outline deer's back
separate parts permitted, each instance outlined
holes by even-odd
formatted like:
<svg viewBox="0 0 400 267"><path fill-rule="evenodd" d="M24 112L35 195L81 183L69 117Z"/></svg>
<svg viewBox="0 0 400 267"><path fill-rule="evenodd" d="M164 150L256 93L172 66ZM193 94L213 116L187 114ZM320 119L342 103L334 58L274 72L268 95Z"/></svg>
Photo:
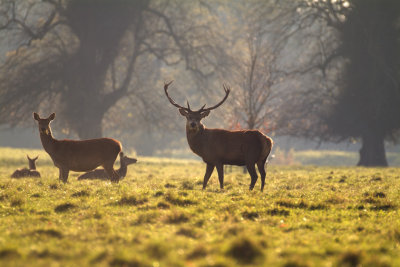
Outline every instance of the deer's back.
<svg viewBox="0 0 400 267"><path fill-rule="evenodd" d="M78 180L89 179L100 179L104 180L108 179L108 176L104 169L97 169L92 171L91 171L83 174L78 177Z"/></svg>
<svg viewBox="0 0 400 267"><path fill-rule="evenodd" d="M11 178L17 178L24 177L28 176L29 169L25 168L21 169L19 169L15 170L11 176Z"/></svg>
<svg viewBox="0 0 400 267"><path fill-rule="evenodd" d="M11 178L15 178L30 177L40 177L40 173L39 172L35 170L32 170L25 168L21 169L17 169L11 176Z"/></svg>
<svg viewBox="0 0 400 267"><path fill-rule="evenodd" d="M29 170L29 177L41 177L40 173L36 170Z"/></svg>
<svg viewBox="0 0 400 267"><path fill-rule="evenodd" d="M55 163L57 165L68 168L73 171L88 171L92 170L106 162L114 162L121 149L121 145L119 141L109 138L98 138L100 139L78 140L60 140L55 143L54 150L50 155Z"/></svg>

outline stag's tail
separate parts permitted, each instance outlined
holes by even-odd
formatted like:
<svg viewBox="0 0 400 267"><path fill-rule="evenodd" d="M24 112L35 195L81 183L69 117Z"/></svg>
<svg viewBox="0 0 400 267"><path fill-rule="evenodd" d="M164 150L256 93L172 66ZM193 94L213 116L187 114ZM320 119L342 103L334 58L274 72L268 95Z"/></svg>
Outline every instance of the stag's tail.
<svg viewBox="0 0 400 267"><path fill-rule="evenodd" d="M259 136L261 144L262 144L262 148L260 156L259 161L266 161L272 149L273 145L273 140L269 137L261 133L260 132L260 136Z"/></svg>

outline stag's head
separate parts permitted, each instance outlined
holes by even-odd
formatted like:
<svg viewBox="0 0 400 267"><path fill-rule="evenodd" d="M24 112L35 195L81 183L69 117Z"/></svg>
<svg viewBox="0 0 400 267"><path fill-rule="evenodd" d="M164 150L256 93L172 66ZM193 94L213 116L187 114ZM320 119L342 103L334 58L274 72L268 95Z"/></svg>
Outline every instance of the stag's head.
<svg viewBox="0 0 400 267"><path fill-rule="evenodd" d="M47 135L51 135L51 133L50 122L55 119L55 113L52 113L48 118L44 119L40 118L40 116L35 112L34 111L33 116L36 121L38 121L39 131L42 134Z"/></svg>
<svg viewBox="0 0 400 267"><path fill-rule="evenodd" d="M227 98L230 92L230 87L225 85L224 83L223 87L225 92L225 97L217 104L216 105L209 108L205 108L206 105L204 105L198 110L197 111L191 110L188 100L187 103L187 107L184 107L179 105L169 96L168 91L168 87L172 82L172 81L164 84L164 90L167 97L171 104L178 108L181 115L185 117L186 117L187 121L186 124L186 128L189 132L193 132L195 133L199 131L203 126L202 125L201 120L209 115L211 110L215 109L221 105Z"/></svg>
<svg viewBox="0 0 400 267"><path fill-rule="evenodd" d="M26 154L29 164L29 169L36 169L36 163L35 163L38 158L38 156L34 158L31 158L27 155Z"/></svg>

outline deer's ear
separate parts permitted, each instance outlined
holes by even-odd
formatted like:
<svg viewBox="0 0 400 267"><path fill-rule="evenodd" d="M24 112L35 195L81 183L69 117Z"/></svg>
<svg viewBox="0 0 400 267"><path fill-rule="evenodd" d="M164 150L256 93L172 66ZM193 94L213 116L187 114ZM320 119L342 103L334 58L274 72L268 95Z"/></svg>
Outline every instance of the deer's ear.
<svg viewBox="0 0 400 267"><path fill-rule="evenodd" d="M33 118L38 121L40 119L39 115L35 112L33 114Z"/></svg>
<svg viewBox="0 0 400 267"><path fill-rule="evenodd" d="M48 117L49 122L50 121L51 121L55 119L55 115L57 114L53 113Z"/></svg>
<svg viewBox="0 0 400 267"><path fill-rule="evenodd" d="M26 156L28 160L31 160L29 156L27 154Z"/></svg>
<svg viewBox="0 0 400 267"><path fill-rule="evenodd" d="M181 115L186 117L188 114L186 110L182 108L179 108L179 111Z"/></svg>
<svg viewBox="0 0 400 267"><path fill-rule="evenodd" d="M202 119L203 118L207 117L210 113L210 110L209 110L207 111L206 111L202 113L201 114Z"/></svg>

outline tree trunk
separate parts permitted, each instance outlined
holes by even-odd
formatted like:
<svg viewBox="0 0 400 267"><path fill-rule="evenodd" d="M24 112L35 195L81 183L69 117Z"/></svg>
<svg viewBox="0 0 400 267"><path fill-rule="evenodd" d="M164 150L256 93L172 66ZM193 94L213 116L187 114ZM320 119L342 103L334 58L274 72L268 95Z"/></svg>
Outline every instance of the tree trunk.
<svg viewBox="0 0 400 267"><path fill-rule="evenodd" d="M96 114L97 116L86 114L84 115L86 116L82 116L83 118L76 120L74 125L72 126L79 137L82 140L95 138L99 138L103 137L102 134L102 122L103 116L98 114Z"/></svg>
<svg viewBox="0 0 400 267"><path fill-rule="evenodd" d="M357 165L360 166L388 166L387 159L386 159L384 143L384 139L383 135L370 133L362 135L362 146L359 152L360 153L360 157L359 161Z"/></svg>

